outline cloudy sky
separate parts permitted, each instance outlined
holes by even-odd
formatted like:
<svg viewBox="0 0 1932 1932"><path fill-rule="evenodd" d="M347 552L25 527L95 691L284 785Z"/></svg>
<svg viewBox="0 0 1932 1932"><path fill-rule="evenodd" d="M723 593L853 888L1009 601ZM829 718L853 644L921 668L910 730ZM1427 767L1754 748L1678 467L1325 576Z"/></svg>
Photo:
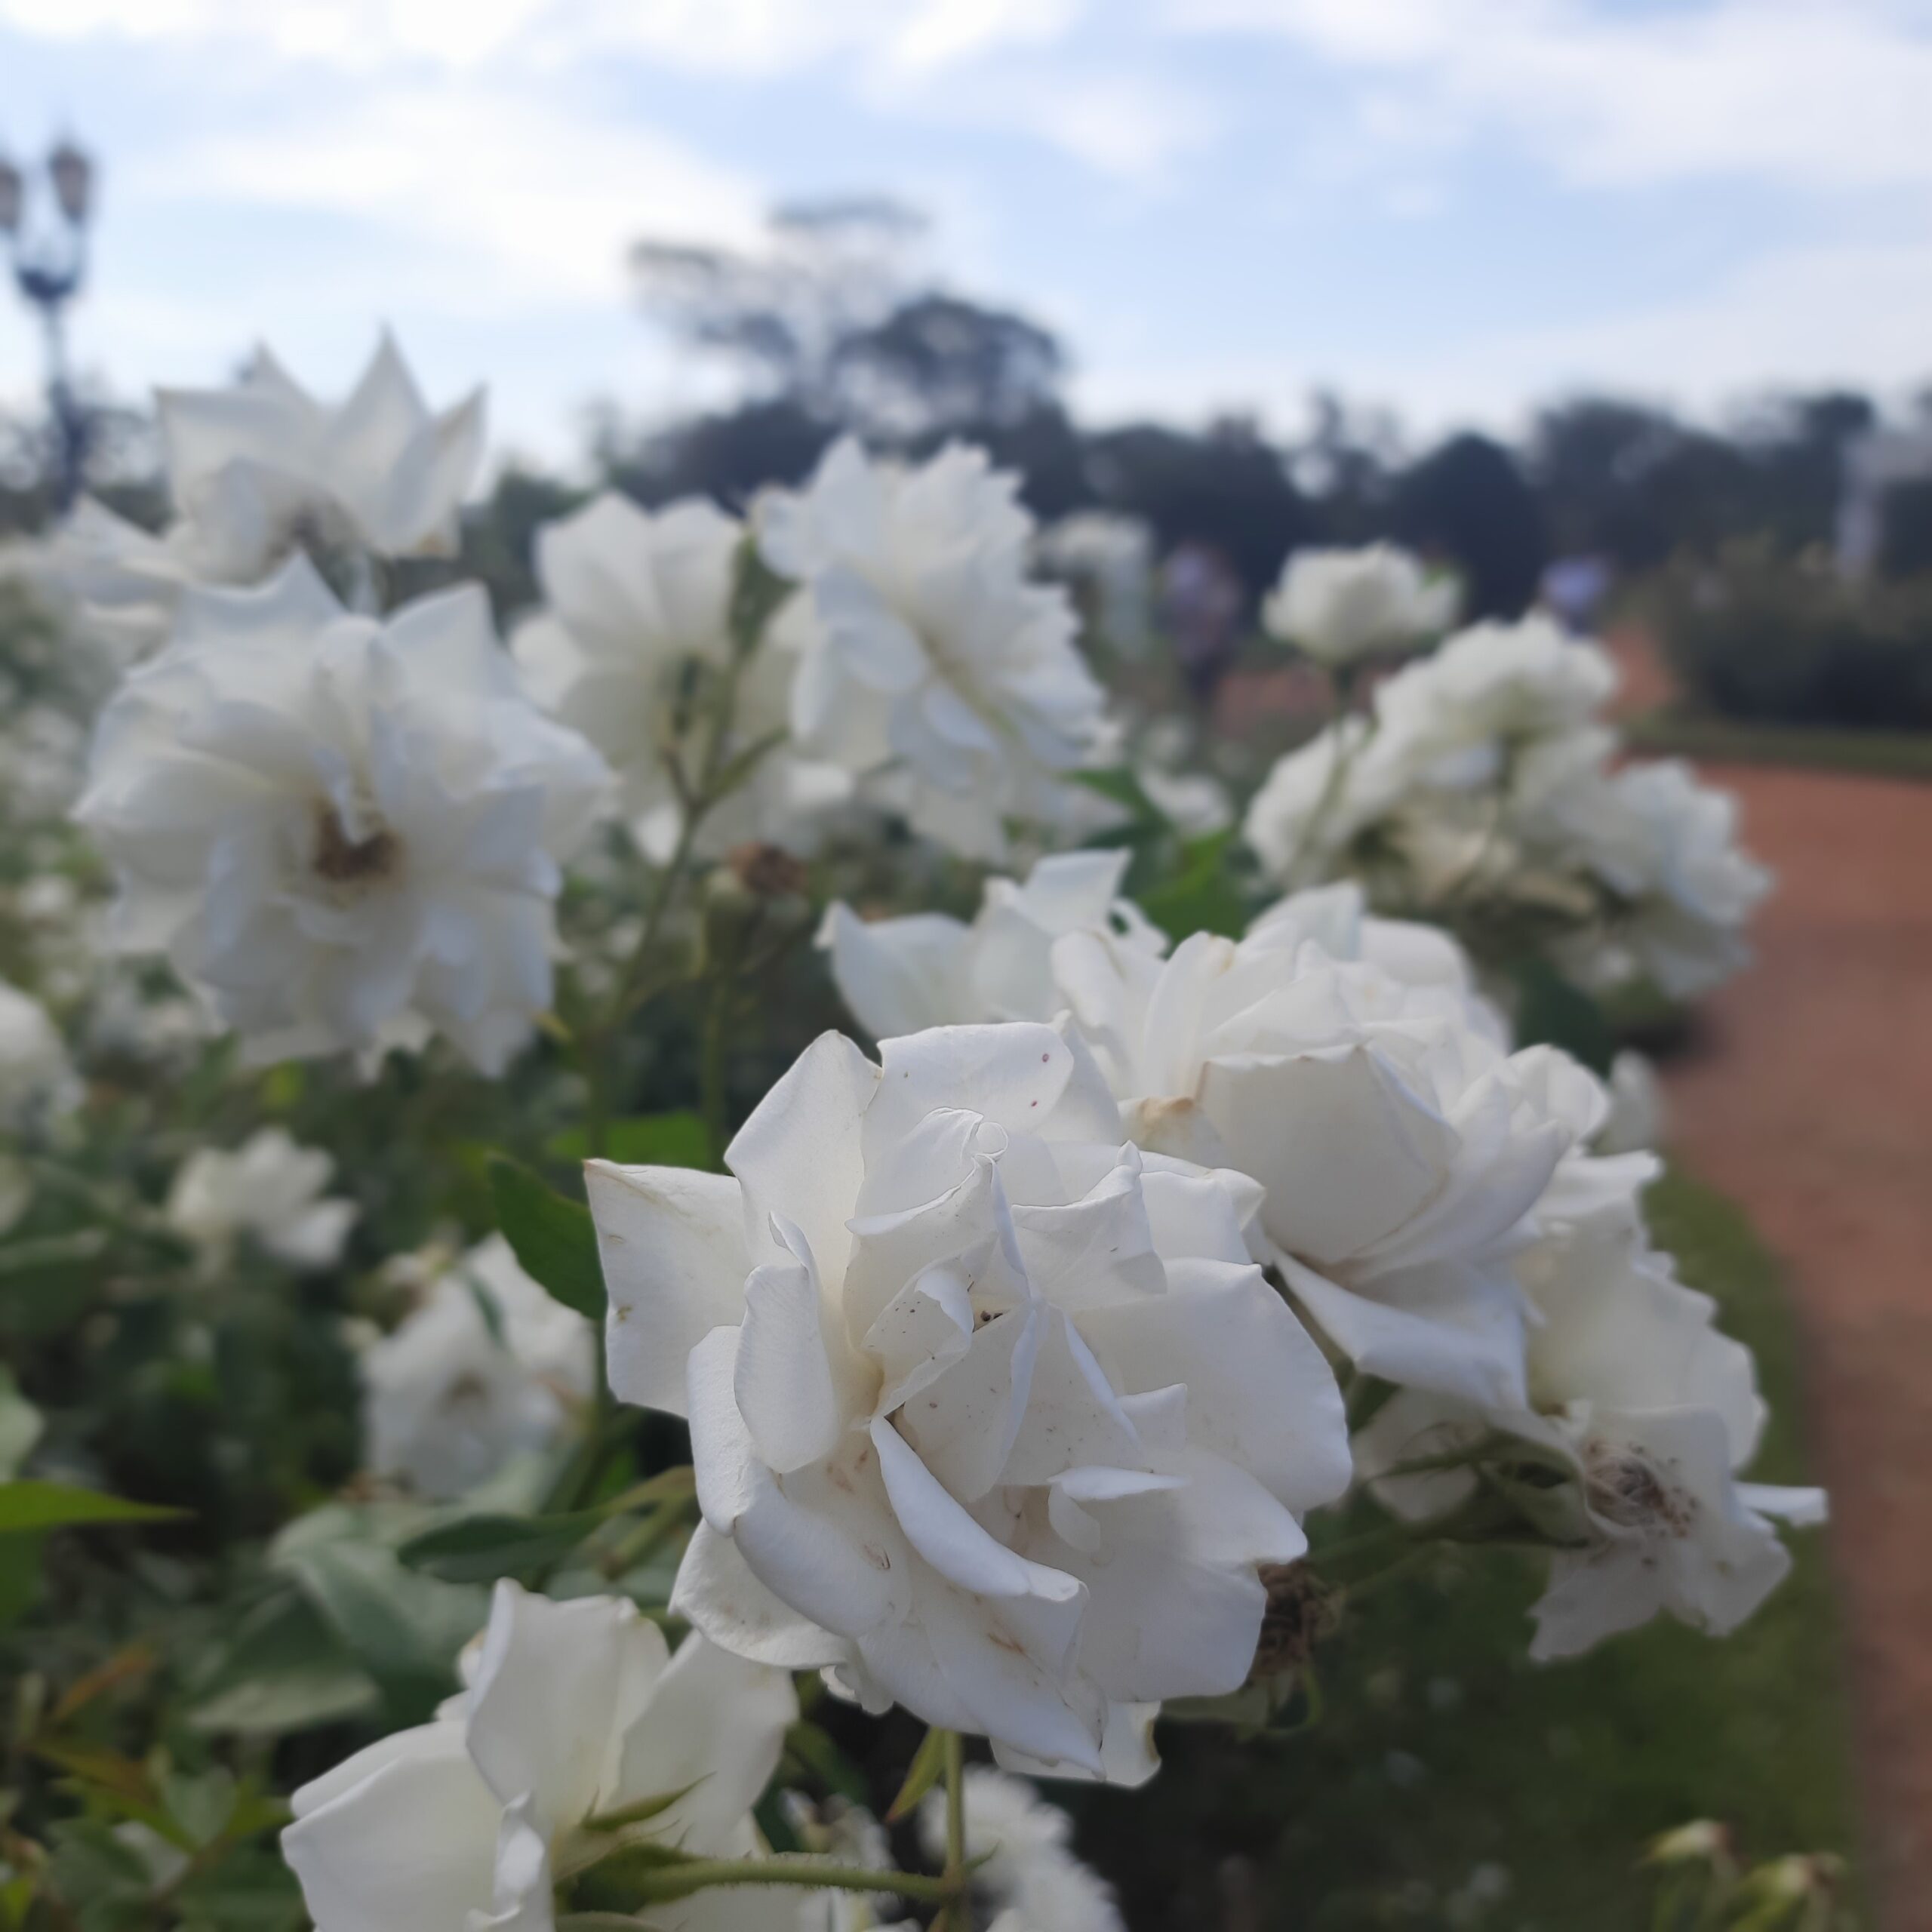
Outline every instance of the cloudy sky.
<svg viewBox="0 0 1932 1932"><path fill-rule="evenodd" d="M1508 427L1533 400L1587 383L1714 409L1770 383L1847 380L1898 393L1932 374L1932 0L0 0L0 143L28 155L69 128L100 152L106 173L95 280L76 329L82 362L122 389L217 379L259 337L321 389L343 386L387 319L438 398L487 378L500 441L555 459L575 448L582 405L600 395L646 414L690 399L694 380L629 305L622 254L638 233L744 241L774 199L888 189L933 215L934 264L957 286L1029 308L1064 331L1078 358L1077 401L1094 417L1248 408L1291 429L1316 383L1399 410L1423 429L1467 420ZM0 309L0 393L31 383L37 346L24 315Z"/></svg>

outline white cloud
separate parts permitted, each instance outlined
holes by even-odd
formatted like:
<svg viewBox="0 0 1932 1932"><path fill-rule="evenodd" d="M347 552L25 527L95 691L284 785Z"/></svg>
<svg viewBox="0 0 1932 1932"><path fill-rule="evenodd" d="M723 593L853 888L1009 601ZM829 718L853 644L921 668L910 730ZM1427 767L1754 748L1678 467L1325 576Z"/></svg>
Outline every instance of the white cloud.
<svg viewBox="0 0 1932 1932"><path fill-rule="evenodd" d="M864 99L875 111L921 122L998 133L1017 132L1073 158L1098 174L1142 186L1161 185L1177 161L1211 144L1226 112L1198 91L1152 72L1084 63L1070 69L1051 63L1003 59L965 73L936 77L914 85L903 75L875 77L864 88Z"/></svg>
<svg viewBox="0 0 1932 1932"><path fill-rule="evenodd" d="M1932 94L1932 20L1906 0L1723 0L1668 12L1632 12L1578 0L1171 0L1171 25L1189 33L1258 32L1286 38L1332 65L1401 88L1401 108L1392 116L1385 96L1364 96L1389 131L1412 113L1469 132L1497 128L1525 143L1575 181L1596 184L1657 183L1701 176L1745 176L1811 189L1932 183L1932 145L1925 126Z"/></svg>
<svg viewBox="0 0 1932 1932"><path fill-rule="evenodd" d="M707 160L651 128L597 119L558 94L452 80L435 86L385 87L300 115L197 137L137 171L134 189L145 202L192 202L346 214L366 220L377 234L411 242L426 252L430 272L466 278L449 290L454 308L473 305L497 312L622 300L626 249L643 232L672 238L746 242L759 232L764 192L752 179Z"/></svg>
<svg viewBox="0 0 1932 1932"><path fill-rule="evenodd" d="M1079 15L1082 0L0 0L0 23L39 37L72 41L110 36L148 42L247 41L289 58L321 60L358 71L378 70L403 60L458 69L509 53L550 65L614 51L631 51L691 69L744 74L784 72L844 53L858 53L884 69L934 73L1004 47L1039 45L1059 38Z"/></svg>

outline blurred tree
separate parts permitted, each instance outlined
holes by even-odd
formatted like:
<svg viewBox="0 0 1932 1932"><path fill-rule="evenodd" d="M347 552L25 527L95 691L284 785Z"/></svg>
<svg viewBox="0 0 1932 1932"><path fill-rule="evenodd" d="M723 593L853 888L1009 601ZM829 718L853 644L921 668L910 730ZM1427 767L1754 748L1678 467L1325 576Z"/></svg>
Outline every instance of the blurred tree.
<svg viewBox="0 0 1932 1932"><path fill-rule="evenodd" d="M1403 460L1400 426L1389 412L1350 404L1332 391L1318 390L1311 398L1312 426L1306 438L1288 452L1291 479L1318 508L1322 543L1348 546L1364 544L1386 533L1396 474Z"/></svg>
<svg viewBox="0 0 1932 1932"><path fill-rule="evenodd" d="M1142 518L1152 529L1161 552L1187 543L1210 545L1225 556L1238 574L1251 602L1273 581L1291 549L1314 537L1317 528L1308 503L1291 480L1283 453L1261 438L1251 422L1229 418L1199 435L1148 424L1135 426L1089 437L1088 473L1099 499L1109 506Z"/></svg>
<svg viewBox="0 0 1932 1932"><path fill-rule="evenodd" d="M485 584L500 623L538 601L533 552L534 534L541 525L567 515L583 500L584 492L549 477L512 464L501 472L488 498L465 513L462 534L461 573Z"/></svg>
<svg viewBox="0 0 1932 1932"><path fill-rule="evenodd" d="M597 453L599 465L612 482L647 504L658 504L691 495L709 496L733 509L742 509L762 485L797 483L806 477L835 432L835 427L789 398L758 400L677 423L636 438L613 426L600 436Z"/></svg>
<svg viewBox="0 0 1932 1932"><path fill-rule="evenodd" d="M1011 425L1053 405L1065 366L1063 350L1053 334L1020 314L934 292L907 299L875 325L855 329L837 344L832 355L830 403L835 418L885 438L911 438Z"/></svg>
<svg viewBox="0 0 1932 1932"><path fill-rule="evenodd" d="M1884 536L1879 562L1881 574L1894 578L1932 574L1932 481L1899 485L1890 493L1885 505Z"/></svg>
<svg viewBox="0 0 1932 1932"><path fill-rule="evenodd" d="M1878 423L1878 411L1869 398L1854 392L1829 392L1773 399L1743 421L1737 439L1753 476L1752 497L1740 527L1727 535L1762 534L1788 553L1831 543L1844 484L1844 457L1846 445L1870 432Z"/></svg>
<svg viewBox="0 0 1932 1932"><path fill-rule="evenodd" d="M1546 511L1553 546L1561 553L1598 553L1631 570L1652 568L1681 549L1706 557L1741 538L1763 536L1788 553L1830 542L1840 501L1845 445L1872 427L1877 414L1868 398L1845 392L1770 398L1746 416L1728 435L1697 427L1653 406L1610 398L1583 398L1542 413L1527 452L1530 471Z"/></svg>
<svg viewBox="0 0 1932 1932"><path fill-rule="evenodd" d="M1513 618L1521 614L1536 594L1547 553L1542 512L1515 462L1503 447L1485 437L1466 432L1452 438L1404 473L1397 485L1392 519L1396 537L1414 549L1454 563L1463 577L1466 619Z"/></svg>
<svg viewBox="0 0 1932 1932"><path fill-rule="evenodd" d="M1690 429L1663 410L1612 398L1584 398L1545 411L1537 420L1528 451L1528 466L1545 511L1552 547L1560 555L1595 554L1632 570L1659 564L1687 541L1700 548L1719 541L1734 529L1747 494L1748 481L1740 453L1720 438Z"/></svg>
<svg viewBox="0 0 1932 1932"><path fill-rule="evenodd" d="M828 418L835 414L836 371L841 346L856 334L877 325L907 298L912 249L926 230L925 220L913 209L888 197L862 196L786 205L769 214L762 247L748 251L644 238L632 246L630 261L643 306L661 325L691 347L720 354L738 365L755 394L787 399Z"/></svg>

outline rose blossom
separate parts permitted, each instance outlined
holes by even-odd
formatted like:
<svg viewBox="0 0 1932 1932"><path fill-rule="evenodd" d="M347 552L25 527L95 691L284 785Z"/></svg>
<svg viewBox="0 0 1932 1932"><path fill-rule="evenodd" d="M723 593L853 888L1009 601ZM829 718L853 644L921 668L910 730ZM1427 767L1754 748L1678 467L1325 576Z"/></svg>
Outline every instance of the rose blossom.
<svg viewBox="0 0 1932 1932"><path fill-rule="evenodd" d="M469 586L419 599L383 622L346 614L307 560L298 556L257 591L190 591L168 651L131 675L99 720L86 792L75 811L112 862L121 888L110 937L118 951L165 953L259 1061L348 1050L369 1055L444 1032L484 1072L499 1072L550 1002L552 903L561 884L559 867L604 805L608 775L592 747L531 707L495 638L484 592Z"/></svg>
<svg viewBox="0 0 1932 1932"><path fill-rule="evenodd" d="M568 1875L587 1820L652 1798L673 1800L626 1835L706 1857L752 1857L763 1848L749 1813L771 1776L798 1706L788 1677L721 1652L694 1632L671 1655L661 1632L628 1601L602 1596L555 1603L505 1580L497 1585L488 1627L463 1660L466 1690L445 1704L435 1721L386 1737L295 1792L281 1844L318 1932L429 1932L429 1927L547 1932L553 1921L553 1883ZM635 1923L664 1932L701 1925L715 1932L791 1932L798 1914L795 1894L743 1888L645 1913Z"/></svg>
<svg viewBox="0 0 1932 1932"><path fill-rule="evenodd" d="M728 1649L792 1669L819 1666L873 1709L895 1700L931 1724L987 1734L1006 1761L1132 1781L1148 1774L1149 1709L1167 1697L1231 1690L1247 1674L1266 1600L1257 1570L1302 1552L1299 1513L1334 1497L1346 1477L1339 1392L1320 1353L1247 1257L1242 1223L1254 1204L1252 1184L1121 1146L1115 1104L1084 1052L1051 1026L946 1027L884 1043L878 1066L838 1035L823 1035L769 1094L728 1150L731 1176L592 1163L588 1182L609 1285L611 1383L622 1398L689 1415L703 1523L683 1562L672 1607Z"/></svg>
<svg viewBox="0 0 1932 1932"><path fill-rule="evenodd" d="M1032 520L1017 502L1017 478L991 470L983 452L952 445L915 468L872 460L849 437L833 445L803 490L771 493L761 506L758 540L771 568L802 586L779 626L798 656L790 711L800 749L865 777L875 795L903 811L914 829L966 857L997 859L1004 849L1004 820L1045 815L1097 739L1103 698L1073 641L1076 621L1064 589L1029 582L1025 571Z"/></svg>

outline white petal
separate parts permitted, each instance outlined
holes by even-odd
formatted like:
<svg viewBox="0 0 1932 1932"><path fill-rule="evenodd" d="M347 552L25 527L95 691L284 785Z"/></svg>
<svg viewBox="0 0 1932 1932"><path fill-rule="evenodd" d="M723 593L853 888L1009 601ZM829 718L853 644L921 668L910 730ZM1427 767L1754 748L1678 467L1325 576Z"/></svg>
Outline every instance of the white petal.
<svg viewBox="0 0 1932 1932"><path fill-rule="evenodd" d="M968 1022L987 1017L971 1009L971 994L966 982L969 931L961 921L943 915L928 914L868 922L860 920L841 902L827 909L818 942L829 952L834 980L848 1008L875 1039L913 1032L932 1026Z"/></svg>
<svg viewBox="0 0 1932 1932"><path fill-rule="evenodd" d="M1264 1222L1278 1244L1312 1263L1340 1262L1371 1247L1403 1223L1443 1187L1460 1149L1455 1130L1403 1086L1379 1054L1358 1046L1285 1058L1247 1055L1211 1061L1202 1078L1201 1104L1239 1166L1267 1188Z"/></svg>
<svg viewBox="0 0 1932 1932"><path fill-rule="evenodd" d="M789 1672L734 1656L695 1632L685 1641L659 1680L650 1704L623 1741L619 1802L690 1789L677 1804L651 1822L650 1835L704 1856L724 1853L776 1770L786 1728L798 1718L798 1701Z"/></svg>
<svg viewBox="0 0 1932 1932"><path fill-rule="evenodd" d="M940 1484L889 1423L881 1420L872 1425L871 1435L895 1516L913 1546L940 1574L970 1593L998 1598L1032 1597L1054 1605L1076 1604L1081 1588L1063 1573L1028 1561L997 1542Z"/></svg>
<svg viewBox="0 0 1932 1932"><path fill-rule="evenodd" d="M592 1808L608 1754L620 1692L637 1667L647 1676L663 1666L663 1637L628 1601L600 1597L557 1603L506 1580L498 1583L468 1703L468 1747L479 1772L503 1802L530 1797L546 1834L578 1821Z"/></svg>
<svg viewBox="0 0 1932 1932"><path fill-rule="evenodd" d="M681 1561L669 1607L724 1648L751 1660L791 1671L814 1669L841 1662L851 1653L848 1641L825 1630L785 1604L749 1568L734 1543L700 1521Z"/></svg>
<svg viewBox="0 0 1932 1932"><path fill-rule="evenodd" d="M1326 1336L1364 1372L1405 1386L1430 1389L1486 1409L1519 1411L1529 1406L1524 1382L1524 1318L1521 1297L1505 1272L1478 1266L1443 1266L1380 1284L1376 1296L1354 1292L1300 1265L1290 1255L1277 1257L1291 1293Z"/></svg>
<svg viewBox="0 0 1932 1932"><path fill-rule="evenodd" d="M398 1932L411 1927L462 1927L469 1914L490 1908L500 1805L463 1751L458 1727L436 1726L451 1734L435 1754L395 1758L360 1783L306 1811L281 1835L283 1854L302 1885L306 1903L319 1932Z"/></svg>
<svg viewBox="0 0 1932 1932"><path fill-rule="evenodd" d="M845 1223L854 1211L865 1172L860 1151L862 1126L879 1085L880 1071L844 1035L829 1032L820 1036L771 1090L740 1130L725 1153L728 1164L743 1184L748 1237L754 1254L764 1259L777 1247L768 1230L772 1214L780 1214L802 1230L824 1281L838 1282L844 1275L851 1246Z"/></svg>
<svg viewBox="0 0 1932 1932"><path fill-rule="evenodd" d="M685 1414L686 1364L692 1349L714 1327L741 1319L748 1266L741 1187L734 1178L681 1168L621 1168L597 1160L586 1164L586 1183L610 1300L606 1332L611 1386L620 1399L678 1414Z"/></svg>
<svg viewBox="0 0 1932 1932"><path fill-rule="evenodd" d="M761 1462L781 1475L829 1455L838 1440L843 1423L822 1331L820 1285L807 1263L768 1263L754 1272L746 1285L744 1317L740 1332L734 1383L736 1404L750 1432Z"/></svg>
<svg viewBox="0 0 1932 1932"><path fill-rule="evenodd" d="M1116 1388L1139 1395L1177 1382L1186 1386L1189 1439L1249 1472L1290 1509L1300 1512L1331 1501L1346 1489L1352 1474L1343 1403L1335 1379L1319 1349L1257 1269L1205 1262L1169 1271L1198 1288L1084 1314L1078 1323Z"/></svg>

